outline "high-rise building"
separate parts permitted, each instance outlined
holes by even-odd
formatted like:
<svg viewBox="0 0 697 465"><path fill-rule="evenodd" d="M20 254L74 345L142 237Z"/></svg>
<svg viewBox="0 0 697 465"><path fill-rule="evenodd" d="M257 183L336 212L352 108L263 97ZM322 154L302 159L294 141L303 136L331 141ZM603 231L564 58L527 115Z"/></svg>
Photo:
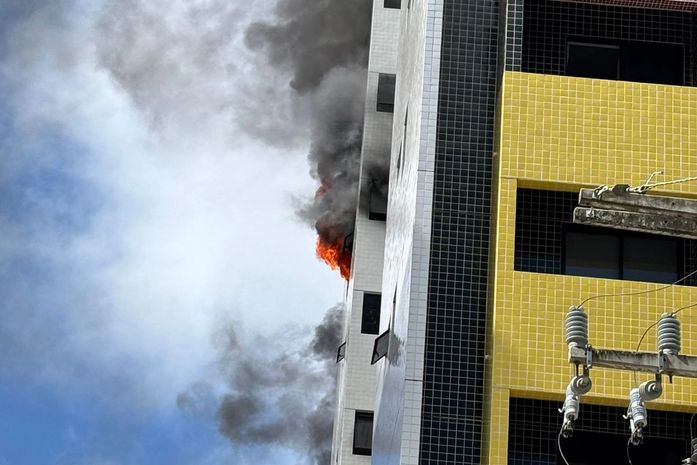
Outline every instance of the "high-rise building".
<svg viewBox="0 0 697 465"><path fill-rule="evenodd" d="M559 439L565 390L575 370L568 362L563 322L568 308L592 297L584 306L590 322L589 340L593 346L630 351L654 351L657 339L651 327L661 314L697 303L697 280L691 278L671 287L667 285L697 269L697 242L685 239L573 224L571 215L581 188L620 184L641 185L653 171L663 170L662 181L697 176L697 2L689 0L509 0L505 1L375 0L364 148L364 164L376 146L391 146L389 197L384 232L374 233L368 216L370 196L362 191L355 236L346 343L341 377L339 419L336 425L333 463L413 464L562 464L558 441L569 463L609 464L628 463L676 464L689 455L690 413L697 411L697 381L679 377L663 381L663 396L649 403L645 445L627 445L630 424L624 418L630 389L651 375L592 367L593 389L583 396L574 436ZM366 294L381 293L379 337L359 334ZM697 308L682 311L682 353L697 355ZM380 114L380 79L396 74L392 114ZM659 186L650 193L697 198L696 181ZM373 425L372 442L364 438L367 424ZM376 57L388 57L383 69ZM350 400L359 391L361 402Z"/></svg>

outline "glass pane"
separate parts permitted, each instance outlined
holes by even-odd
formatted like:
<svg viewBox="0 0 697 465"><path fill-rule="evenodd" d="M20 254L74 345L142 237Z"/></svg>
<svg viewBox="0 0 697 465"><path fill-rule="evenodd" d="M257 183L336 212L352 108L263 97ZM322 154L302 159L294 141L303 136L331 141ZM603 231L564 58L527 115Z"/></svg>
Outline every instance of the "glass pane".
<svg viewBox="0 0 697 465"><path fill-rule="evenodd" d="M380 73L378 77L377 102L377 111L392 112L394 107L394 101L396 80L396 76L393 74L386 74Z"/></svg>
<svg viewBox="0 0 697 465"><path fill-rule="evenodd" d="M620 239L617 235L567 231L565 238L565 267L564 274L571 275L616 279L620 279L619 253L620 247Z"/></svg>
<svg viewBox="0 0 697 465"><path fill-rule="evenodd" d="M344 341L338 348L337 353L337 357L336 361L337 363L344 359L345 357L346 344Z"/></svg>
<svg viewBox="0 0 697 465"><path fill-rule="evenodd" d="M354 428L354 434L353 453L357 455L370 455L372 447L373 419L373 412L356 412Z"/></svg>
<svg viewBox="0 0 697 465"><path fill-rule="evenodd" d="M619 67L619 47L611 45L569 42L568 47L568 51L566 75L571 76L614 80L618 79Z"/></svg>
<svg viewBox="0 0 697 465"><path fill-rule="evenodd" d="M371 364L374 364L387 354L389 347L389 329L375 339L372 357L371 360Z"/></svg>
<svg viewBox="0 0 697 465"><path fill-rule="evenodd" d="M622 49L620 65L620 79L628 81L677 85L683 85L684 81L684 52L682 44L672 44L628 41L622 44Z"/></svg>
<svg viewBox="0 0 697 465"><path fill-rule="evenodd" d="M365 293L363 299L361 332L365 334L378 334L379 332L381 298L381 294L371 294Z"/></svg>
<svg viewBox="0 0 697 465"><path fill-rule="evenodd" d="M678 280L677 252L677 241L673 239L647 236L628 236L624 238L623 257L623 279L627 280L666 283L670 283Z"/></svg>

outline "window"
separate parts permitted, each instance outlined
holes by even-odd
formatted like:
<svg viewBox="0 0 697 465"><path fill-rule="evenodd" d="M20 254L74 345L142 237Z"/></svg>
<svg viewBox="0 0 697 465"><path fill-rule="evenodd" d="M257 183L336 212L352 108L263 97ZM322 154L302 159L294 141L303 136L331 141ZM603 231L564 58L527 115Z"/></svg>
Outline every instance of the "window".
<svg viewBox="0 0 697 465"><path fill-rule="evenodd" d="M679 274L678 239L651 235L604 229L580 227L572 225L566 225L564 239L564 274L572 275L662 283L670 283L677 280Z"/></svg>
<svg viewBox="0 0 697 465"><path fill-rule="evenodd" d="M388 202L387 196L383 192L378 186L372 185L370 190L369 207L369 220L386 221L387 208Z"/></svg>
<svg viewBox="0 0 697 465"><path fill-rule="evenodd" d="M375 339L371 361L371 365L376 363L382 358L386 356L389 348L389 335L390 331L389 329Z"/></svg>
<svg viewBox="0 0 697 465"><path fill-rule="evenodd" d="M602 227L586 226L570 223L574 209L578 203L578 193L518 188L516 201L514 271L576 275L664 283L673 282L697 268L697 241L661 235L641 233ZM682 285L697 286L697 279L688 278Z"/></svg>
<svg viewBox="0 0 697 465"><path fill-rule="evenodd" d="M378 79L377 102L376 110L380 112L394 112L395 85L396 81L396 76L393 74L388 74L380 73Z"/></svg>
<svg viewBox="0 0 697 465"><path fill-rule="evenodd" d="M376 294L364 293L363 298L362 314L361 333L366 334L378 334L379 332L381 298L381 294Z"/></svg>
<svg viewBox="0 0 697 465"><path fill-rule="evenodd" d="M373 419L373 412L364 412L356 411L355 416L353 446L353 455L371 455L372 449Z"/></svg>
<svg viewBox="0 0 697 465"><path fill-rule="evenodd" d="M565 237L564 274L579 276L583 276L614 279L620 279L620 238L616 235L593 232L567 231Z"/></svg>
<svg viewBox="0 0 697 465"><path fill-rule="evenodd" d="M637 281L643 281L665 283L675 282L679 278L677 268L678 248L676 239L655 237L651 238L649 243L641 237L635 236L625 236L623 240L623 279Z"/></svg>
<svg viewBox="0 0 697 465"><path fill-rule="evenodd" d="M388 8L397 9L401 8L401 0L384 0L384 8Z"/></svg>
<svg viewBox="0 0 697 465"><path fill-rule="evenodd" d="M615 80L619 79L619 62L620 48L616 45L608 45L574 42L569 42L568 46L567 65L566 74L570 76Z"/></svg>
<svg viewBox="0 0 697 465"><path fill-rule="evenodd" d="M340 362L341 361L345 358L346 346L346 341L339 346L337 350L337 354L336 363Z"/></svg>
<svg viewBox="0 0 697 465"><path fill-rule="evenodd" d="M662 84L683 85L684 81L683 73L684 53L683 46L679 44L646 42L638 41L605 41L601 42L569 41L567 45L567 53L566 74L570 76Z"/></svg>

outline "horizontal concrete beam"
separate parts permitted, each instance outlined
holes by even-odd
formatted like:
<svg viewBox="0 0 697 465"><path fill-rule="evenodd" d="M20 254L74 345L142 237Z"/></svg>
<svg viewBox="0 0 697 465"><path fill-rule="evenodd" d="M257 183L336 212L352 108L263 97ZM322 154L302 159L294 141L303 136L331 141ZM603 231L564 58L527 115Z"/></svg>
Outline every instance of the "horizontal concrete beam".
<svg viewBox="0 0 697 465"><path fill-rule="evenodd" d="M573 223L582 224L656 234L693 239L697 239L697 217L678 216L668 213L652 213L610 210L599 209L595 208L577 207L573 213Z"/></svg>
<svg viewBox="0 0 697 465"><path fill-rule="evenodd" d="M681 216L697 216L697 200L672 197L657 196L627 192L628 185L617 185L611 189L604 191L599 195L595 194L596 189L581 189L579 196L579 205L582 206L608 210L641 212L652 213L669 213Z"/></svg>
<svg viewBox="0 0 697 465"><path fill-rule="evenodd" d="M659 373L659 353L636 352L630 351L610 350L591 348L591 355L592 367L597 367L653 373ZM663 374L693 378L697 378L697 357L682 355L674 355L664 354L663 359ZM587 360L586 348L572 347L569 351L569 363L580 364L585 364Z"/></svg>

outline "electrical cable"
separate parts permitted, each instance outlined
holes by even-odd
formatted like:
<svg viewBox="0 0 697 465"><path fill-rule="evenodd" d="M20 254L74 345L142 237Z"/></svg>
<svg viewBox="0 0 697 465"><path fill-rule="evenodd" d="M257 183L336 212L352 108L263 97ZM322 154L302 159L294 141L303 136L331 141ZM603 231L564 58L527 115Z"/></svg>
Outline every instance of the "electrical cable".
<svg viewBox="0 0 697 465"><path fill-rule="evenodd" d="M561 442L563 427L561 428L559 432L557 440L558 450L563 460L565 465L570 465L564 454L562 450L561 443Z"/></svg>
<svg viewBox="0 0 697 465"><path fill-rule="evenodd" d="M694 439L693 426L693 421L697 415L697 413L695 413L691 416L690 423L690 436L691 440Z"/></svg>
<svg viewBox="0 0 697 465"><path fill-rule="evenodd" d="M639 295L662 291L680 283L681 282L691 277L697 273L697 269L684 276L676 281L658 288L649 290L626 293L607 294L601 295L596 295L588 298L582 301L578 306L580 307L589 301L598 299L602 298Z"/></svg>
<svg viewBox="0 0 697 465"><path fill-rule="evenodd" d="M626 452L628 463L629 465L633 465L630 455L630 449L631 441L631 437L630 437L627 442L626 448Z"/></svg>
<svg viewBox="0 0 697 465"><path fill-rule="evenodd" d="M696 307L697 305L697 303L694 303L680 308L671 313L674 316L681 311L689 308Z"/></svg>
<svg viewBox="0 0 697 465"><path fill-rule="evenodd" d="M648 332L658 324L660 320L660 318L646 328L639 340L636 348L635 352L638 353L641 345ZM697 307L697 303L684 306L672 312L671 315L673 316L677 315L680 311L694 307ZM635 387L638 387L638 372L634 370ZM692 430L691 435L692 437Z"/></svg>
<svg viewBox="0 0 697 465"><path fill-rule="evenodd" d="M659 323L660 319L658 320L657 320L648 327L646 329L640 338L636 348L635 352L638 353L641 345L648 332ZM639 387L638 376L638 372L634 370L635 387Z"/></svg>

